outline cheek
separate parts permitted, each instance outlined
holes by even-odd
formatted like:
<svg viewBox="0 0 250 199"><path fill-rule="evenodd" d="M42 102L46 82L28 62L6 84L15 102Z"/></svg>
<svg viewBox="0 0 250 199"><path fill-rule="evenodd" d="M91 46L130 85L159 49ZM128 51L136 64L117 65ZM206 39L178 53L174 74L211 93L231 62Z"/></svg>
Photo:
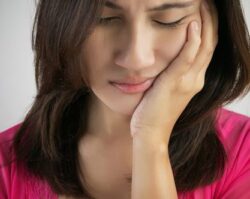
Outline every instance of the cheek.
<svg viewBox="0 0 250 199"><path fill-rule="evenodd" d="M86 69L81 71L87 71L87 75L90 82L90 83L94 83L93 81L95 80L98 75L100 77L104 75L105 67L109 56L107 54L109 51L105 42L106 41L102 34L97 33L99 32L95 32L90 35L90 36L86 41L83 46L82 53L82 60L83 66Z"/></svg>
<svg viewBox="0 0 250 199"><path fill-rule="evenodd" d="M167 34L166 32L165 35L161 35L160 39L157 42L159 56L162 58L167 65L178 55L184 45L186 41L187 34L186 31L187 31L186 27L185 27L174 30L170 30Z"/></svg>

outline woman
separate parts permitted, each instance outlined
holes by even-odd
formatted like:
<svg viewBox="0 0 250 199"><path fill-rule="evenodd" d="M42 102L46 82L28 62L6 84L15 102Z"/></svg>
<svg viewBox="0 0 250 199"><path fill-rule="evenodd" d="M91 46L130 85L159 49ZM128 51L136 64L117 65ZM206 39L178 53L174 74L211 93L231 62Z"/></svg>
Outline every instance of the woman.
<svg viewBox="0 0 250 199"><path fill-rule="evenodd" d="M48 1L40 0L37 6L33 35L33 45L35 53L37 96L32 107L23 122L1 133L1 153L0 198L99 198L103 199L122 198L144 199L187 198L250 198L249 186L250 182L250 121L249 117L223 109L222 106L247 93L250 87L250 73L249 36L243 16L239 0L222 0L213 2L204 0L183 1L143 0L134 1L120 0Z"/></svg>

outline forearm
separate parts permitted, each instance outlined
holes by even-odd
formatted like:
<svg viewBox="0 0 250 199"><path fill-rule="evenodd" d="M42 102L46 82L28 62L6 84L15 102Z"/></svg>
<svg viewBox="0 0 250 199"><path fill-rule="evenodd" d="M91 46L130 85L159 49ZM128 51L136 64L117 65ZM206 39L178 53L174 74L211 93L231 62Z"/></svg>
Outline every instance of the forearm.
<svg viewBox="0 0 250 199"><path fill-rule="evenodd" d="M161 143L144 137L136 136L133 139L133 159L132 182L132 199L168 199L177 199L177 193L174 179L167 148L167 144Z"/></svg>

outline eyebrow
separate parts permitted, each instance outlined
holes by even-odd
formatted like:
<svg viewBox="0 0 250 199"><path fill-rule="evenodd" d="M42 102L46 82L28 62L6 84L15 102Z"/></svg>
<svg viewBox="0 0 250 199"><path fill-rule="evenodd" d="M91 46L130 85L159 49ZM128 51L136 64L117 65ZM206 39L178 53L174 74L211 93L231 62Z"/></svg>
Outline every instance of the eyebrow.
<svg viewBox="0 0 250 199"><path fill-rule="evenodd" d="M191 6L195 3L192 1L185 1L187 2L183 2L165 3L164 4L151 8L150 8L146 11L162 11L171 9L180 8L178 9L182 8L186 8ZM106 1L105 3L105 7L106 7L117 10L123 10L123 8L121 6L114 3L110 1Z"/></svg>

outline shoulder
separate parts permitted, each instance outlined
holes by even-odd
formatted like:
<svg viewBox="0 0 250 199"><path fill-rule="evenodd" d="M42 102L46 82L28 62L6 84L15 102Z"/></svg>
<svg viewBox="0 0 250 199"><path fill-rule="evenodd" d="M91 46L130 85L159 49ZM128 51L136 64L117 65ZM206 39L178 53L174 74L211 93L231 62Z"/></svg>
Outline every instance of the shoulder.
<svg viewBox="0 0 250 199"><path fill-rule="evenodd" d="M19 129L21 125L21 123L19 124L17 124L1 132L0 133L0 141L1 145L7 141L7 142L11 141L14 137L15 134Z"/></svg>
<svg viewBox="0 0 250 199"><path fill-rule="evenodd" d="M47 184L39 180L29 173L24 165L16 162L16 157L12 145L16 134L21 127L21 123L9 128L0 133L0 188L1 186L0 193L0 198L19 199L34 199L39 198L43 195L47 195L43 198L49 198L47 199L55 198L55 196Z"/></svg>
<svg viewBox="0 0 250 199"><path fill-rule="evenodd" d="M218 135L225 148L229 155L232 155L236 153L250 152L250 117L247 116L239 113L222 108L218 110L217 115L216 126Z"/></svg>
<svg viewBox="0 0 250 199"><path fill-rule="evenodd" d="M0 132L0 164L1 168L5 168L5 170L0 170L2 171L0 172L7 171L6 169L13 165L14 163L15 156L13 148L13 143L15 134L16 134L20 127L20 123L16 125L11 127L7 129L2 132Z"/></svg>
<svg viewBox="0 0 250 199"><path fill-rule="evenodd" d="M214 183L214 193L217 198L233 198L250 199L250 188L249 190L250 182L250 118L246 115L242 114L222 108L217 113L217 130L218 136L224 146L227 156L227 160L226 165L223 176L218 181Z"/></svg>
<svg viewBox="0 0 250 199"><path fill-rule="evenodd" d="M7 164L7 163L12 161L15 157L12 146L14 139L15 134L16 134L19 129L21 124L17 124L17 125L11 127L1 132L0 133L0 165L2 166Z"/></svg>
<svg viewBox="0 0 250 199"><path fill-rule="evenodd" d="M0 194L0 198L17 198L18 195L14 196L12 192L12 188L14 184L17 194L19 194L23 190L22 183L21 181L18 181L17 174L17 166L14 161L15 157L14 152L12 146L15 133L17 132L20 126L20 124L18 124L14 126L8 129L7 129L0 133L0 188L1 186Z"/></svg>
<svg viewBox="0 0 250 199"><path fill-rule="evenodd" d="M188 193L182 195L178 198L195 199L201 199L199 198L208 199L214 198L227 199L232 199L236 198L245 199L249 199L250 197L250 134L250 117L224 108L217 110L216 121L216 126L217 134L223 145L225 149L227 155L227 159L225 169L222 177L213 183L204 187L198 188Z"/></svg>
<svg viewBox="0 0 250 199"><path fill-rule="evenodd" d="M250 117L246 115L239 113L223 108L222 108L217 111L217 122L218 126L220 129L224 129L224 133L228 134L228 132L238 130L246 125L249 125L250 119Z"/></svg>

